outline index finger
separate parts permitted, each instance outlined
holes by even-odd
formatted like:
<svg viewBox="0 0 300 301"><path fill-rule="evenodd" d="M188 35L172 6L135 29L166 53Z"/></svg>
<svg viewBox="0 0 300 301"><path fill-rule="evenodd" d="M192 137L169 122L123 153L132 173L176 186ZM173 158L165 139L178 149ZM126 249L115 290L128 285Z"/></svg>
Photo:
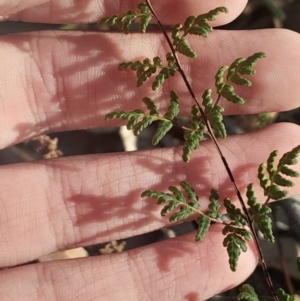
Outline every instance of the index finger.
<svg viewBox="0 0 300 301"><path fill-rule="evenodd" d="M162 90L155 94L151 89L149 80L141 89L136 89L136 77L131 71L120 72L116 69L119 63L157 55L163 57L168 49L160 34L132 35L128 36L118 33L45 32L4 36L0 40L0 57L5 58L0 65L0 95L2 116L0 123L1 136L0 147L5 147L45 132L59 131L109 126L118 123L106 122L104 117L108 112L143 108L141 99L146 96L152 98L163 112L169 105L169 91L174 89L178 93L181 104L181 115L188 115L193 102L179 74L167 80ZM222 101L226 114L251 114L260 112L289 110L299 106L299 64L298 55L300 47L299 34L284 30L262 30L258 31L214 31L208 39L190 39L200 57L192 61L185 58L181 60L195 93L200 98L206 88L214 88L214 76L220 66L230 64L238 57L245 57L263 49L269 56L256 65L257 75L250 78L254 85L249 88L243 87L237 91L247 102L241 106Z"/></svg>
<svg viewBox="0 0 300 301"><path fill-rule="evenodd" d="M30 22L63 23L78 23L97 22L102 17L113 14L120 14L136 8L137 4L145 1L139 0L116 1L94 0L31 0L29 1L15 0L16 1L6 0L4 4L0 5L0 15L4 16L8 16L9 20L17 20ZM243 10L248 0L214 0L208 1L204 0L187 0L182 3L182 0L153 0L152 3L154 8L165 24L183 22L182 18L191 14L199 14L204 13L219 6L224 6L229 9L229 13L219 17L215 25L225 24L236 18Z"/></svg>

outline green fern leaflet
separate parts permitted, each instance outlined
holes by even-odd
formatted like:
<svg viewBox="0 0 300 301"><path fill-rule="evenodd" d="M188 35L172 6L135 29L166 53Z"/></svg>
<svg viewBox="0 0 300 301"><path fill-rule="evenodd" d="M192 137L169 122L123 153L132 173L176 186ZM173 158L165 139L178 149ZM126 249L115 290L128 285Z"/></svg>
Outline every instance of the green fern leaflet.
<svg viewBox="0 0 300 301"><path fill-rule="evenodd" d="M142 3L138 4L138 8L141 12L137 12L133 10L129 10L126 14L116 15L115 15L111 17L104 18L100 20L99 25L100 26L104 24L113 25L111 26L115 25L126 34L128 34L130 30L130 26L135 22L137 18L140 18L140 22L139 27L141 33L145 33L148 26L152 18L152 16L151 12L149 8L146 4Z"/></svg>

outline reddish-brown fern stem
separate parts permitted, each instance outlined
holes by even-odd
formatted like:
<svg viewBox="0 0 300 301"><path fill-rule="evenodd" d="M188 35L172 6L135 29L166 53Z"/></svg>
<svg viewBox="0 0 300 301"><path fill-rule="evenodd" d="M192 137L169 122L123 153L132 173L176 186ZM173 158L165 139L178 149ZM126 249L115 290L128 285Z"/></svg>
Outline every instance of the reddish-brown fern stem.
<svg viewBox="0 0 300 301"><path fill-rule="evenodd" d="M246 215L249 226L252 233L262 266L264 274L272 295L275 301L279 301L279 300L275 292L274 286L270 277L259 242L258 238L255 231L254 224L249 214L245 203L238 188L232 172L226 159L223 154L216 138L209 122L206 117L205 113L198 100L191 86L181 65L176 52L171 41L162 24L151 4L150 0L145 0L152 14L156 20L166 40L175 59L180 74L191 96L195 102L199 109L201 115L204 121L210 135L215 145L225 168L234 188L243 210L244 214Z"/></svg>

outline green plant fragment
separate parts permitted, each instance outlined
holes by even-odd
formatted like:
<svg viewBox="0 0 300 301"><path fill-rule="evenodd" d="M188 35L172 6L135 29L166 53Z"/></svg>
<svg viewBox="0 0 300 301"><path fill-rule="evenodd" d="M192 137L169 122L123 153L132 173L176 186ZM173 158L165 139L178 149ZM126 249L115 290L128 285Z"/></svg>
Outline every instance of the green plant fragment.
<svg viewBox="0 0 300 301"><path fill-rule="evenodd" d="M221 206L219 199L219 195L217 190L213 189L211 189L211 194L209 199L210 203L208 207L209 207L209 209L206 213L206 215L212 218L217 219L221 218L222 214L220 210Z"/></svg>
<svg viewBox="0 0 300 301"><path fill-rule="evenodd" d="M266 169L266 164L262 163L259 165L258 172L258 178L260 181L260 186L264 189L265 193L266 196L266 189L271 183L271 181L267 178L265 173Z"/></svg>
<svg viewBox="0 0 300 301"><path fill-rule="evenodd" d="M152 75L156 73L159 68L160 71L153 81L152 86L152 90L157 90L165 81L167 79L171 76L175 75L177 70L177 66L174 58L172 54L168 53L166 56L167 64L166 66L163 65L162 60L158 57L154 57L152 62L147 58L142 61L126 62L119 64L118 69L121 70L130 69L136 73L137 81L137 87L142 86Z"/></svg>
<svg viewBox="0 0 300 301"><path fill-rule="evenodd" d="M219 69L215 77L215 84L218 94L226 99L231 102L238 104L244 104L244 99L240 96L236 94L234 88L232 84L242 85L248 87L252 85L250 80L241 75L253 75L257 72L253 68L258 59L262 58L266 56L264 52L260 52L252 55L247 58L239 58L234 61L230 66L224 66ZM228 70L226 80L224 80L226 70Z"/></svg>
<svg viewBox="0 0 300 301"><path fill-rule="evenodd" d="M183 180L180 184L183 189L184 189L187 194L189 200L194 204L193 208L194 207L198 209L200 208L199 205L198 201L198 197L195 192L193 188L192 188L188 182L184 181Z"/></svg>
<svg viewBox="0 0 300 301"><path fill-rule="evenodd" d="M278 168L279 170L285 165L294 165L298 163L297 157L299 156L300 152L300 145L298 145L298 146L283 155L278 164Z"/></svg>
<svg viewBox="0 0 300 301"><path fill-rule="evenodd" d="M191 216L194 212L191 208L183 208L178 212L177 212L170 216L169 221L171 222L175 222L183 220Z"/></svg>
<svg viewBox="0 0 300 301"><path fill-rule="evenodd" d="M231 82L238 85L249 87L252 85L251 81L246 79L242 77L237 74L234 74L231 78Z"/></svg>
<svg viewBox="0 0 300 301"><path fill-rule="evenodd" d="M161 211L161 216L165 216L166 215L172 211L176 208L178 207L178 202L174 201L170 201L169 204L165 205L163 209Z"/></svg>
<svg viewBox="0 0 300 301"><path fill-rule="evenodd" d="M139 8L142 14L141 17L140 27L140 31L141 33L145 33L148 26L152 18L152 15L150 10L148 6L149 5L143 4L145 3L140 3L139 5L138 3L138 8Z"/></svg>
<svg viewBox="0 0 300 301"><path fill-rule="evenodd" d="M234 225L240 227L247 225L247 221L246 216L242 213L241 209L235 207L235 205L231 202L229 198L225 198L224 201L224 205L226 209L226 211L229 217L233 222L234 220Z"/></svg>
<svg viewBox="0 0 300 301"><path fill-rule="evenodd" d="M146 127L151 124L153 120L154 120L152 116L146 114L141 110L137 110L126 112L124 111L112 112L106 115L105 119L107 120L120 119L126 121L128 121L127 126L128 129L133 129L134 134L137 135Z"/></svg>
<svg viewBox="0 0 300 301"><path fill-rule="evenodd" d="M250 208L249 213L252 218L257 225L259 229L262 233L264 235L265 239L271 243L274 243L275 241L272 228L272 219L268 216L271 212L271 208L267 206L263 206L263 205L257 202L257 198L255 196L254 188L253 184L249 184L247 187L247 191L246 195L248 199L247 205L248 204Z"/></svg>
<svg viewBox="0 0 300 301"><path fill-rule="evenodd" d="M156 132L153 137L152 142L153 145L157 145L161 140L173 126L173 122L172 121L176 118L180 111L179 106L179 102L178 97L175 91L172 90L170 93L170 105L167 112L164 116L164 120L161 120L158 125ZM157 113L156 107L153 107L152 103L150 101L150 107L148 107L149 110L153 109L153 113Z"/></svg>
<svg viewBox="0 0 300 301"><path fill-rule="evenodd" d="M170 105L168 109L168 111L165 115L164 118L171 120L175 119L179 113L180 112L179 105L178 97L175 91L173 89L170 93Z"/></svg>
<svg viewBox="0 0 300 301"><path fill-rule="evenodd" d="M220 94L226 99L231 102L237 104L244 104L244 99L236 94L232 85L225 84Z"/></svg>
<svg viewBox="0 0 300 301"><path fill-rule="evenodd" d="M149 98L148 97L144 97L142 100L145 104L150 112L150 115L153 116L159 116L158 109L154 102Z"/></svg>
<svg viewBox="0 0 300 301"><path fill-rule="evenodd" d="M196 221L198 225L198 230L197 228L195 239L197 242L202 240L204 238L208 231L210 226L211 222L209 218L203 215L199 215L199 216L196 220Z"/></svg>
<svg viewBox="0 0 300 301"><path fill-rule="evenodd" d="M273 184L273 185L268 186L266 190L266 195L272 199L277 200L285 198L288 194L288 191L284 190L281 190L279 186Z"/></svg>
<svg viewBox="0 0 300 301"><path fill-rule="evenodd" d="M285 165L281 167L280 171L281 173L291 177L298 177L300 176L299 172L295 171L291 169Z"/></svg>
<svg viewBox="0 0 300 301"><path fill-rule="evenodd" d="M184 162L189 162L190 160L192 151L197 149L199 146L200 141L201 141L204 139L203 132L191 131L186 131L184 135L185 142L184 143L183 149L183 153L182 157Z"/></svg>
<svg viewBox="0 0 300 301"><path fill-rule="evenodd" d="M167 133L168 132L170 131L173 126L173 123L170 121L164 121L164 120L159 122L158 127L152 139L152 143L153 145L157 145Z"/></svg>
<svg viewBox="0 0 300 301"><path fill-rule="evenodd" d="M237 228L235 222L230 223L232 224L226 225L223 229L221 234L226 235L223 242L223 246L226 247L228 255L229 255L229 261L230 267L232 271L236 271L238 261L240 254L241 256L241 251L246 252L247 248L246 240L247 241L251 241L252 238L250 233L245 229L241 228Z"/></svg>
<svg viewBox="0 0 300 301"><path fill-rule="evenodd" d="M202 96L203 100L202 104L205 108L205 114L212 127L215 131L217 135L223 138L225 138L227 135L225 126L223 122L223 118L222 113L224 111L223 107L216 105L213 104L213 101L211 95L212 92L211 89L207 89Z"/></svg>
<svg viewBox="0 0 300 301"><path fill-rule="evenodd" d="M184 134L184 138L185 140L183 148L183 153L182 157L184 162L189 162L192 151L197 149L199 146L200 140L201 142L204 138L204 126L201 119L199 115L199 109L197 105L193 105L191 109L191 122L190 124L191 130L186 130Z"/></svg>
<svg viewBox="0 0 300 301"><path fill-rule="evenodd" d="M153 190L147 190L143 192L141 196L144 197L148 196L157 199L157 204L166 204L161 211L161 215L164 216L168 214L177 209L179 211L172 213L169 219L170 222L174 222L186 219L201 208L198 202L198 197L192 187L185 181L184 181L179 184L183 189L187 195L189 202L187 202L186 198L183 193L176 186L171 186L168 188L171 193L160 192Z"/></svg>
<svg viewBox="0 0 300 301"><path fill-rule="evenodd" d="M280 288L276 290L276 293L280 301L295 301L295 296L291 295L290 295L283 290L283 289Z"/></svg>
<svg viewBox="0 0 300 301"><path fill-rule="evenodd" d="M261 187L264 189L264 194L270 199L278 200L283 198L288 195L288 191L280 189L283 187L291 187L295 184L290 180L282 176L283 175L294 177L298 177L299 173L286 165L294 165L298 162L297 158L300 153L300 144L293 149L282 156L278 163L275 167L275 161L279 151L273 151L269 156L266 164L262 163L259 167L258 172L258 179L259 177ZM269 177L266 176L266 170L268 173Z"/></svg>
<svg viewBox="0 0 300 301"><path fill-rule="evenodd" d="M138 16L138 13L132 10L129 10L126 14L118 15L114 15L111 17L104 18L99 21L99 26L103 25L104 24L115 25L126 34L128 34L130 29L130 26L135 20Z"/></svg>
<svg viewBox="0 0 300 301"><path fill-rule="evenodd" d="M215 79L215 85L217 89L217 93L220 94L221 94L221 92L225 84L224 80L224 76L227 69L228 71L228 66L222 66L218 71L216 74Z"/></svg>
<svg viewBox="0 0 300 301"><path fill-rule="evenodd" d="M133 127L133 131L134 135L138 136L142 131L150 125L152 124L153 120L154 119L150 116L151 117L146 117L141 121Z"/></svg>
<svg viewBox="0 0 300 301"><path fill-rule="evenodd" d="M191 48L188 42L185 38L181 38L176 44L176 46L175 50L184 55L191 58L196 58L197 56L196 52L193 50Z"/></svg>
<svg viewBox="0 0 300 301"><path fill-rule="evenodd" d="M291 181L284 178L279 174L275 174L273 178L273 181L274 183L279 185L280 186L289 187L293 187L294 185L295 184Z"/></svg>
<svg viewBox="0 0 300 301"><path fill-rule="evenodd" d="M227 248L227 252L229 256L229 264L232 271L236 271L237 267L237 263L239 258L241 254L241 251L238 243L237 242L236 237L234 234L230 234L226 236L223 242L223 246Z"/></svg>
<svg viewBox="0 0 300 301"><path fill-rule="evenodd" d="M170 201L176 201L176 199L169 193L160 192L153 190L145 190L141 195L141 197L151 197L157 199L157 204L163 204Z"/></svg>
<svg viewBox="0 0 300 301"><path fill-rule="evenodd" d="M254 289L251 285L247 284L243 284L239 289L240 293L237 296L237 300L242 301L260 301L260 300Z"/></svg>
<svg viewBox="0 0 300 301"><path fill-rule="evenodd" d="M186 38L185 37L189 34L193 35L197 35L207 37L209 32L213 31L213 28L209 25L207 21L211 21L215 20L218 14L224 12L228 12L227 8L223 7L219 7L207 13L202 15L198 15L197 17L193 16L189 16L183 24L177 24L173 27L172 32L173 45L175 50L184 55L191 58L195 58L197 55L195 51L191 48ZM181 30L183 30L183 34L181 36Z"/></svg>
<svg viewBox="0 0 300 301"><path fill-rule="evenodd" d="M271 178L274 177L275 173L276 175L275 161L278 154L278 151L274 150L276 151L271 152L267 161L267 170L269 174L270 179Z"/></svg>
<svg viewBox="0 0 300 301"><path fill-rule="evenodd" d="M144 3L140 3L139 5L138 3L138 8L141 12L139 13L133 10L129 10L126 14L116 15L112 15L114 16L104 18L99 21L99 26L106 24L111 25L115 25L126 34L128 34L130 30L130 26L136 21L136 18L140 17L140 24L139 28L141 33L145 33L148 26L151 20L152 16L151 12L148 6Z"/></svg>
<svg viewBox="0 0 300 301"><path fill-rule="evenodd" d="M256 74L256 69L255 71L254 67L258 60L266 57L266 53L262 52L257 52L250 56L244 61L243 61L239 67L240 70L238 71L242 74L247 75L252 75Z"/></svg>

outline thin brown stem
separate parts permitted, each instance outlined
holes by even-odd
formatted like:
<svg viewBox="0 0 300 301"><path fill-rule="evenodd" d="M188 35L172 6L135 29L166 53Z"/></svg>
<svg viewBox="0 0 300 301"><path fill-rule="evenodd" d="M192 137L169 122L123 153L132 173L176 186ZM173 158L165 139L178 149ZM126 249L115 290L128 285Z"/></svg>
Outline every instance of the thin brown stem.
<svg viewBox="0 0 300 301"><path fill-rule="evenodd" d="M269 202L271 199L269 196L263 205L266 206Z"/></svg>
<svg viewBox="0 0 300 301"><path fill-rule="evenodd" d="M218 105L219 102L221 98L221 94L218 94L218 97L214 105L214 106Z"/></svg>
<svg viewBox="0 0 300 301"><path fill-rule="evenodd" d="M209 122L206 117L205 113L198 100L184 71L178 58L177 54L169 37L156 13L151 4L150 0L145 0L147 4L158 24L166 40L175 59L180 74L191 96L195 102L199 109L201 115L211 137L216 147L223 164L231 181L244 213L245 214L258 252L264 274L273 298L275 301L279 301L279 300L275 292L274 286L268 271L264 258L259 242L258 238L255 231L254 224L247 210L246 205L238 188L232 172L226 159L223 154L216 138Z"/></svg>

